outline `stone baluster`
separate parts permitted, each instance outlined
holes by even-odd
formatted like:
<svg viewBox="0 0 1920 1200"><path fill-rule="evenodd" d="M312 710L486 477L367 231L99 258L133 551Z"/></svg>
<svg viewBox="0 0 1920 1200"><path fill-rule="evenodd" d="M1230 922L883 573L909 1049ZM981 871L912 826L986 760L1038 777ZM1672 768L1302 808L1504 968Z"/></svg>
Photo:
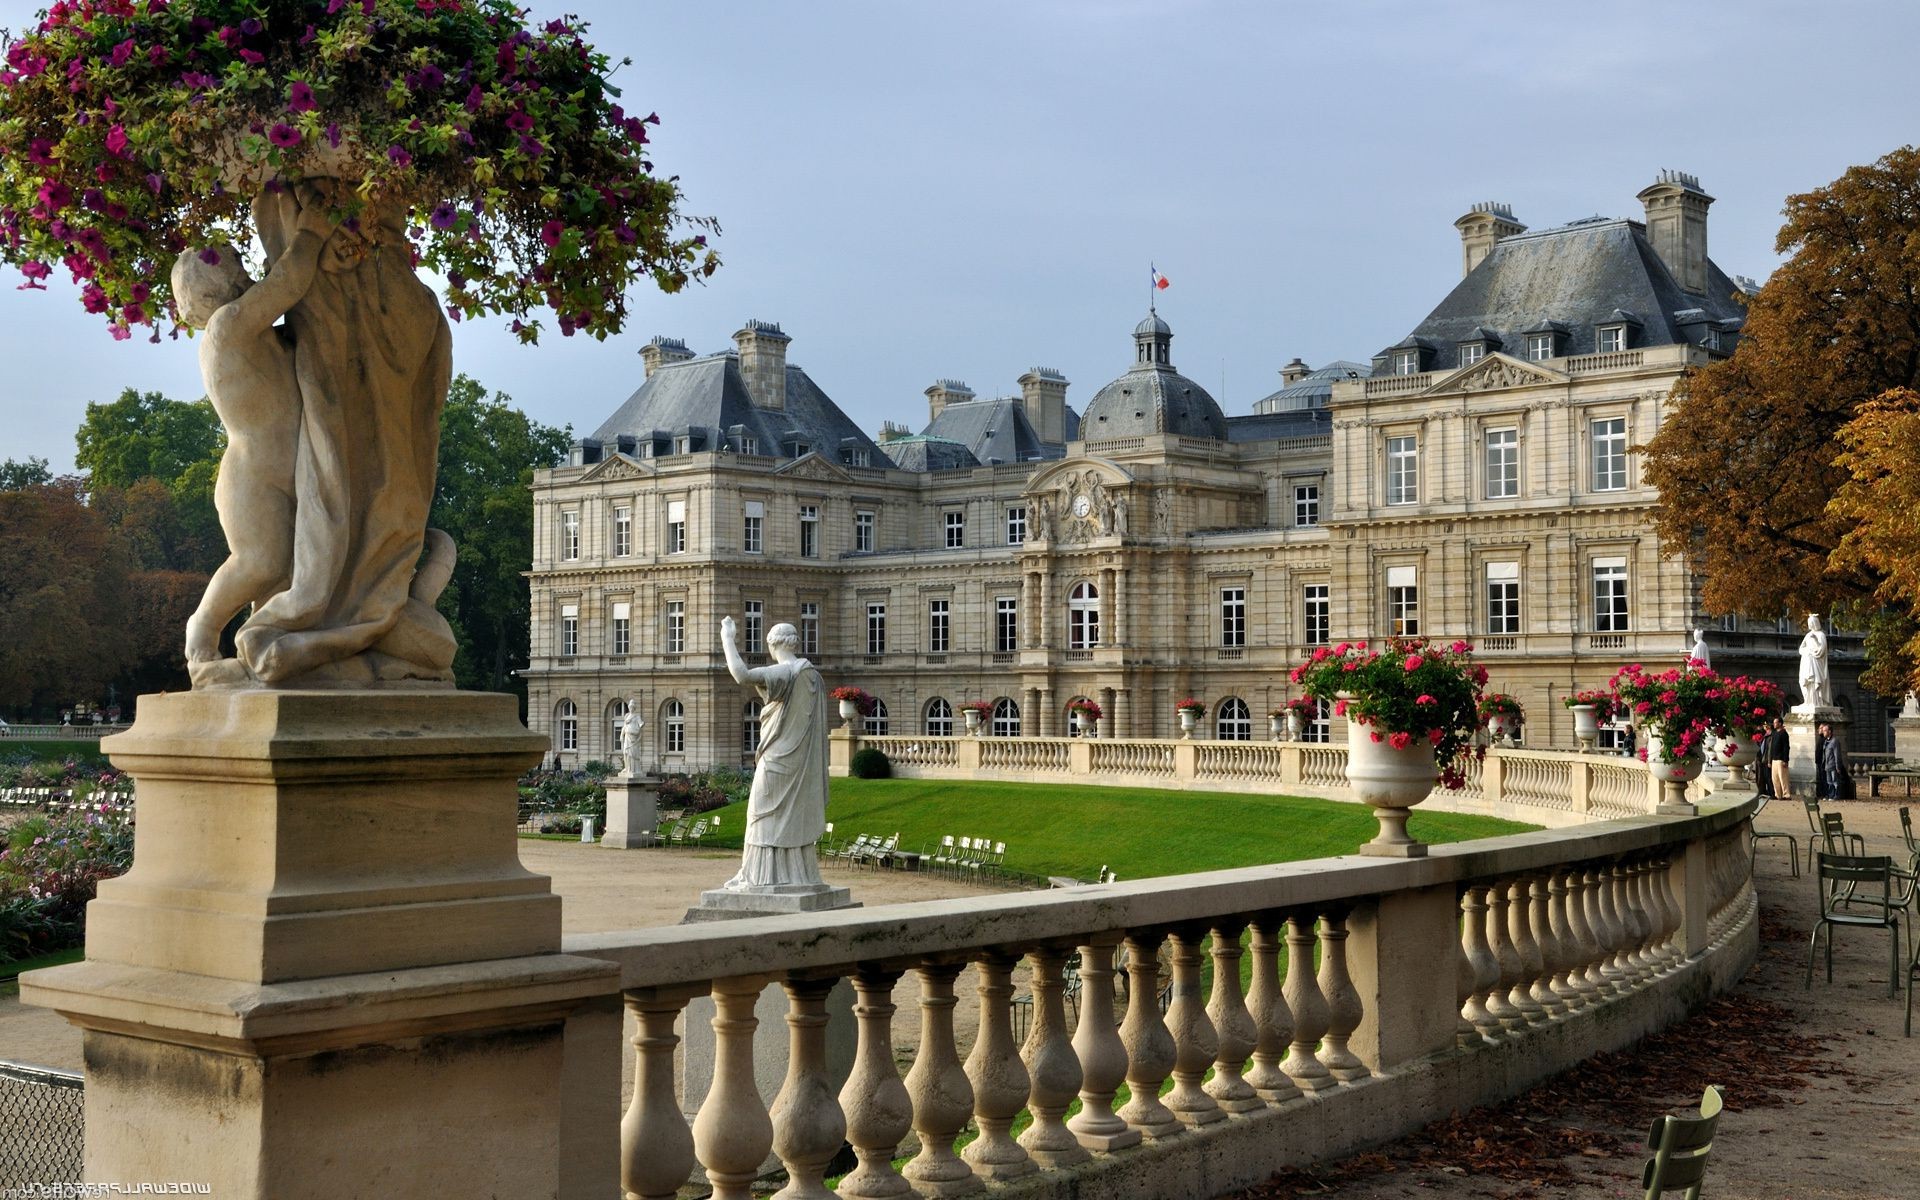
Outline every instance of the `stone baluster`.
<svg viewBox="0 0 1920 1200"><path fill-rule="evenodd" d="M1172 1070L1174 1086L1163 1101L1178 1120L1191 1127L1223 1120L1226 1115L1212 1095L1204 1087L1205 1077L1219 1052L1218 1034L1206 1009L1206 999L1201 970L1204 935L1202 927L1182 927L1172 934L1171 973L1171 998L1165 1021L1174 1039L1175 1055Z"/></svg>
<svg viewBox="0 0 1920 1200"><path fill-rule="evenodd" d="M624 1200L674 1200L696 1166L693 1136L675 1094L674 1051L680 1040L674 1029L677 1018L695 992L687 990L650 990L625 994L625 1006L636 1022L634 1092L621 1124L621 1186Z"/></svg>
<svg viewBox="0 0 1920 1200"><path fill-rule="evenodd" d="M754 1080L753 1037L759 1023L754 1010L765 982L759 976L716 980L712 983L714 1047L713 1080L692 1127L698 1160L705 1169L715 1200L750 1200L752 1185L773 1145L773 1127Z"/></svg>
<svg viewBox="0 0 1920 1200"><path fill-rule="evenodd" d="M1671 858L1662 862L1656 876L1656 881L1661 890L1668 915L1667 926L1667 945L1672 968L1678 970L1686 961L1684 930L1685 915L1673 878L1673 862Z"/></svg>
<svg viewBox="0 0 1920 1200"><path fill-rule="evenodd" d="M1239 966L1245 953L1240 940L1245 923L1235 918L1224 918L1214 924L1211 930L1213 985L1206 1009L1217 1039L1213 1078L1205 1083L1205 1089L1224 1113L1239 1113L1264 1109L1264 1104L1243 1075L1243 1068L1257 1041L1255 1025L1243 997Z"/></svg>
<svg viewBox="0 0 1920 1200"><path fill-rule="evenodd" d="M1545 877L1534 877L1529 884L1529 926L1540 956L1540 967L1530 983L1530 995L1550 1018L1565 1015L1567 1002L1551 986L1560 966L1560 947L1551 927L1550 908L1550 891Z"/></svg>
<svg viewBox="0 0 1920 1200"><path fill-rule="evenodd" d="M1577 951L1569 973L1569 980L1580 991L1582 1008L1590 1007L1598 1002L1601 993L1593 973L1600 951L1599 944L1588 918L1588 889L1582 872L1578 868L1566 871L1567 917Z"/></svg>
<svg viewBox="0 0 1920 1200"><path fill-rule="evenodd" d="M1644 933L1643 916L1635 910L1628 884L1629 869L1624 863L1614 862L1609 869L1609 883L1615 918L1619 927L1619 940L1616 944L1613 963L1622 976L1623 988L1630 988L1641 980L1644 974L1640 963L1635 960L1634 953Z"/></svg>
<svg viewBox="0 0 1920 1200"><path fill-rule="evenodd" d="M847 1121L847 1136L859 1164L839 1182L838 1195L866 1200L883 1200L912 1194L910 1186L891 1163L901 1142L912 1126L912 1104L897 1067L892 1046L893 990L903 971L873 964L862 964L852 977L857 1036L855 1061L839 1096Z"/></svg>
<svg viewBox="0 0 1920 1200"><path fill-rule="evenodd" d="M1331 1019L1327 1003L1320 990L1314 967L1315 924L1313 914L1293 914L1287 920L1288 967L1283 994L1293 1020L1293 1039L1282 1067L1300 1090L1310 1092L1336 1086L1336 1081L1325 1066L1315 1055L1315 1049L1328 1028Z"/></svg>
<svg viewBox="0 0 1920 1200"><path fill-rule="evenodd" d="M1328 1027L1323 1036L1319 1058L1335 1079L1353 1081L1367 1077L1371 1071L1349 1050L1349 1039L1364 1015L1361 998L1350 977L1346 953L1348 934L1345 910L1332 910L1323 917L1321 932L1321 963L1317 981L1328 1005Z"/></svg>
<svg viewBox="0 0 1920 1200"><path fill-rule="evenodd" d="M1010 1136L1011 1125L1028 1100L1030 1077L1014 1043L1011 1027L1012 970L1020 956L990 949L975 958L980 1008L978 1035L965 1067L973 1089L975 1122L980 1135L964 1149L963 1156L981 1179L1011 1179L1036 1170L1026 1151Z"/></svg>
<svg viewBox="0 0 1920 1200"><path fill-rule="evenodd" d="M1509 937L1519 964L1519 974L1510 989L1508 999L1528 1024L1537 1024L1546 1020L1549 1014L1533 996L1532 985L1543 969L1540 947L1532 935L1528 883L1524 880L1516 880L1507 886L1508 896L1507 914Z"/></svg>
<svg viewBox="0 0 1920 1200"><path fill-rule="evenodd" d="M1559 1001L1562 1012L1571 1013L1584 1006L1584 997L1573 977L1580 966L1581 949L1572 929L1568 900L1568 888L1563 874L1555 870L1545 882L1549 893L1548 920L1556 950L1550 987Z"/></svg>
<svg viewBox="0 0 1920 1200"><path fill-rule="evenodd" d="M1034 1121L1018 1140L1033 1161L1046 1167L1064 1167L1086 1161L1090 1156L1064 1121L1065 1115L1082 1085L1083 1073L1066 1025L1064 1001L1066 951L1056 947L1042 947L1031 953L1032 973L1033 1020L1022 1054L1031 1084L1029 1106Z"/></svg>
<svg viewBox="0 0 1920 1200"><path fill-rule="evenodd" d="M1494 1039L1500 1035L1503 1027L1499 1018L1487 1005L1486 996L1499 984L1500 966L1487 941L1486 888L1471 884L1464 891L1462 906L1464 915L1463 928L1464 959L1471 974L1470 989L1461 1013L1480 1037Z"/></svg>
<svg viewBox="0 0 1920 1200"><path fill-rule="evenodd" d="M1158 1006L1158 950L1164 936L1157 931L1135 931L1126 938L1128 987L1127 1008L1120 1032L1128 1057L1126 1080L1131 1096L1118 1114L1147 1139L1161 1139L1183 1131L1180 1122L1158 1095L1175 1062L1178 1051Z"/></svg>
<svg viewBox="0 0 1920 1200"><path fill-rule="evenodd" d="M1300 1090L1283 1068L1293 1030L1292 1017L1281 987L1278 963L1283 919L1269 915L1255 918L1250 924L1249 943L1252 962L1252 979L1248 1003L1255 1030L1252 1065L1245 1078L1261 1100L1276 1105L1299 1096Z"/></svg>
<svg viewBox="0 0 1920 1200"><path fill-rule="evenodd" d="M1623 993L1627 987L1626 977L1617 964L1616 955L1623 929L1615 906L1611 875L1607 866L1602 864L1588 870L1586 875L1590 890L1590 910L1601 954L1598 963L1602 995Z"/></svg>
<svg viewBox="0 0 1920 1200"><path fill-rule="evenodd" d="M1081 991L1078 1024L1071 1044L1082 1069L1081 1111L1066 1123L1084 1148L1111 1151L1138 1144L1142 1136L1113 1111L1113 1100L1127 1072L1127 1047L1116 1031L1113 1008L1114 941L1103 938L1081 945Z"/></svg>
<svg viewBox="0 0 1920 1200"><path fill-rule="evenodd" d="M1637 980L1644 981L1652 975L1652 963L1648 948L1650 943L1652 916L1646 906L1646 897L1641 885L1644 877L1643 864L1639 862L1626 862L1619 865L1622 909L1629 917L1629 940L1625 949L1627 965Z"/></svg>
<svg viewBox="0 0 1920 1200"><path fill-rule="evenodd" d="M1508 890L1506 884L1497 882L1487 886L1487 940L1498 968L1498 977L1489 989L1484 1002L1488 1012L1498 1019L1504 1033L1510 1034L1523 1030L1527 1024L1525 1013L1512 1003L1510 996L1523 977L1524 962L1512 939L1508 914Z"/></svg>
<svg viewBox="0 0 1920 1200"><path fill-rule="evenodd" d="M789 978L783 985L789 1000L789 1051L787 1076L770 1112L774 1130L773 1149L788 1172L789 1184L776 1193L774 1200L834 1200L836 1193L823 1185L828 1163L838 1154L846 1132L845 1117L832 1086L826 1065L827 998L839 978Z"/></svg>
<svg viewBox="0 0 1920 1200"><path fill-rule="evenodd" d="M922 1196L955 1196L985 1187L966 1162L954 1153L954 1143L972 1114L973 1094L967 1075L957 1055L954 1032L955 979L964 967L958 963L929 961L915 968L921 983L921 1038L913 1067L905 1080L913 1110L913 1128L921 1143L921 1150L902 1172Z"/></svg>
<svg viewBox="0 0 1920 1200"><path fill-rule="evenodd" d="M1646 881L1649 904L1655 916L1651 950L1655 958L1656 974L1664 976L1677 968L1678 962L1672 943L1672 934L1678 922L1677 909L1670 903L1668 885L1669 865L1663 858L1648 859Z"/></svg>

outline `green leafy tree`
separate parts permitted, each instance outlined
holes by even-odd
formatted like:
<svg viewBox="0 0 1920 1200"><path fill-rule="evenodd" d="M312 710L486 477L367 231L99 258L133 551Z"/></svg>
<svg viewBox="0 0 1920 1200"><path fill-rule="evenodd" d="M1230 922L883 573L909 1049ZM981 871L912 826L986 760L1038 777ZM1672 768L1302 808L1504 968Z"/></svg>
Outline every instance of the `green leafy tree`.
<svg viewBox="0 0 1920 1200"><path fill-rule="evenodd" d="M130 558L115 529L82 498L85 481L70 477L47 484L0 492L0 631L0 705L48 709L69 701L100 697L129 665L131 649L128 631Z"/></svg>
<svg viewBox="0 0 1920 1200"><path fill-rule="evenodd" d="M524 683L510 673L525 664L530 640L530 592L522 575L532 560L533 511L531 486L534 469L556 465L571 439L570 429L549 427L525 416L500 392L488 396L481 384L466 375L454 378L442 418L437 490L428 523L451 534L459 551L452 581L437 605L453 626L460 646L454 669L461 688L524 693Z"/></svg>
<svg viewBox="0 0 1920 1200"><path fill-rule="evenodd" d="M0 463L0 491L18 490L23 488L48 484L53 480L46 458L30 456L23 461L10 458Z"/></svg>
<svg viewBox="0 0 1920 1200"><path fill-rule="evenodd" d="M158 392L142 393L129 387L111 404L89 403L81 426L76 435L76 460L95 486L127 488L143 479L152 478L171 488L198 464L216 463L224 446L224 433L210 401L173 402Z"/></svg>

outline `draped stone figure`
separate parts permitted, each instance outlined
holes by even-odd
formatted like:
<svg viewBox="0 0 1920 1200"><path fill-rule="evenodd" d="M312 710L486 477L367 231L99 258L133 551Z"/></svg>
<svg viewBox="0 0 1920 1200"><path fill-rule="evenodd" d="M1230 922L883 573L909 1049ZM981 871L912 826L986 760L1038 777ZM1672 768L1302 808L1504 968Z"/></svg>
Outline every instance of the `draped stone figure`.
<svg viewBox="0 0 1920 1200"><path fill-rule="evenodd" d="M774 662L766 667L748 668L737 650L737 624L730 615L722 620L722 645L730 673L737 683L753 685L761 697L760 740L750 792L741 869L724 887L729 891L826 891L827 887L819 873L816 844L824 834L828 787L828 697L818 670L797 654L801 638L793 625L781 622L770 630L765 641Z"/></svg>
<svg viewBox="0 0 1920 1200"><path fill-rule="evenodd" d="M1818 614L1809 614L1807 618L1807 632L1800 643L1798 680L1802 691L1803 701L1794 710L1809 713L1823 707L1831 707L1834 702L1830 678L1828 654L1828 640Z"/></svg>

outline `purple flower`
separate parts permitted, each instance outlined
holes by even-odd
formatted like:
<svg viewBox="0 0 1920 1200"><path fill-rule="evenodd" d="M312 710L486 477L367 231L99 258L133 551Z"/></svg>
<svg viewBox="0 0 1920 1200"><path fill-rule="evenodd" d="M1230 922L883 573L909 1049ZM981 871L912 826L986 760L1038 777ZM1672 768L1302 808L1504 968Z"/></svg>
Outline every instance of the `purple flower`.
<svg viewBox="0 0 1920 1200"><path fill-rule="evenodd" d="M27 157L30 164L44 166L54 165L55 160L52 153L53 143L49 140L41 137L30 140Z"/></svg>
<svg viewBox="0 0 1920 1200"><path fill-rule="evenodd" d="M248 18L242 21L240 28L242 34L248 37L253 37L259 35L264 27L257 18Z"/></svg>
<svg viewBox="0 0 1920 1200"><path fill-rule="evenodd" d="M388 147L387 156L395 165L404 167L410 165L413 160L411 153L401 146L395 144Z"/></svg>
<svg viewBox="0 0 1920 1200"><path fill-rule="evenodd" d="M287 103L288 112L300 113L312 110L316 105L313 90L309 84L297 80L290 85Z"/></svg>
<svg viewBox="0 0 1920 1200"><path fill-rule="evenodd" d="M429 90L437 90L445 84L445 76L440 68L429 63L416 74L420 85Z"/></svg>
<svg viewBox="0 0 1920 1200"><path fill-rule="evenodd" d="M341 133L339 125L335 123L329 123L324 132L325 137L331 147L338 148L341 142Z"/></svg>
<svg viewBox="0 0 1920 1200"><path fill-rule="evenodd" d="M163 45L156 44L149 46L147 54L151 66L157 67L163 64L168 58L168 51Z"/></svg>
<svg viewBox="0 0 1920 1200"><path fill-rule="evenodd" d="M521 110L516 110L507 117L505 123L508 129L518 133L526 133L532 131L534 124L533 120L528 114Z"/></svg>
<svg viewBox="0 0 1920 1200"><path fill-rule="evenodd" d="M483 102L483 91L476 83L470 89L464 101L464 106L471 112L478 112Z"/></svg>
<svg viewBox="0 0 1920 1200"><path fill-rule="evenodd" d="M230 26L223 26L218 32L219 40L229 48L235 47L240 41L242 36L240 31Z"/></svg>
<svg viewBox="0 0 1920 1200"><path fill-rule="evenodd" d="M542 241L549 247L557 247L565 232L565 226L560 220L548 220L543 226L540 235Z"/></svg>
<svg viewBox="0 0 1920 1200"><path fill-rule="evenodd" d="M526 135L522 135L519 140L519 149L522 154L530 158L537 158L545 152L545 148L538 140Z"/></svg>
<svg viewBox="0 0 1920 1200"><path fill-rule="evenodd" d="M145 180L149 188L156 196L162 193L165 181L162 173L154 172L146 175Z"/></svg>
<svg viewBox="0 0 1920 1200"><path fill-rule="evenodd" d="M457 219L457 211L454 205L448 202L442 202L433 209L429 219L432 227L436 229L445 230L453 227Z"/></svg>
<svg viewBox="0 0 1920 1200"><path fill-rule="evenodd" d="M105 148L112 154L119 157L125 157L129 141L123 126L116 124L109 131L105 140Z"/></svg>
<svg viewBox="0 0 1920 1200"><path fill-rule="evenodd" d="M209 265L218 265L222 257L217 249L208 247L199 252L198 256L201 261Z"/></svg>
<svg viewBox="0 0 1920 1200"><path fill-rule="evenodd" d="M252 65L259 65L264 62L265 55L257 51L244 48L238 51L240 57L248 63Z"/></svg>
<svg viewBox="0 0 1920 1200"><path fill-rule="evenodd" d="M189 71L183 73L180 78L181 85L195 91L211 89L218 85L218 80L211 75L199 72Z"/></svg>
<svg viewBox="0 0 1920 1200"><path fill-rule="evenodd" d="M114 47L109 56L109 61L113 67L123 67L130 61L135 49L134 39L128 38Z"/></svg>
<svg viewBox="0 0 1920 1200"><path fill-rule="evenodd" d="M68 185L55 181L50 181L43 184L37 194L39 200L52 212L58 212L69 206L73 200L73 193Z"/></svg>
<svg viewBox="0 0 1920 1200"><path fill-rule="evenodd" d="M268 139L273 145L283 148L290 148L299 145L303 137L298 131L286 123L277 123L268 131Z"/></svg>
<svg viewBox="0 0 1920 1200"><path fill-rule="evenodd" d="M46 290L42 281L50 275L50 268L44 263L30 261L21 265L20 270L28 282L20 286L17 290Z"/></svg>
<svg viewBox="0 0 1920 1200"><path fill-rule="evenodd" d="M313 41L316 36L316 30L314 25L308 23L303 33L296 41L296 45L303 46L308 44Z"/></svg>

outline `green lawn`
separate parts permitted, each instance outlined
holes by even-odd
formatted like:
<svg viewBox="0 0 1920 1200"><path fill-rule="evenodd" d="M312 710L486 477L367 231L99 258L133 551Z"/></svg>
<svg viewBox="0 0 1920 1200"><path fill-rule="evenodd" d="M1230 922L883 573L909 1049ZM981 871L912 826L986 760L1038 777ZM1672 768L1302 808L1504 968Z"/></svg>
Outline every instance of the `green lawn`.
<svg viewBox="0 0 1920 1200"><path fill-rule="evenodd" d="M1073 785L833 778L828 813L838 841L863 833L886 837L898 831L904 849L918 850L937 843L943 835L983 837L1007 843L1006 867L1036 876L1061 875L1090 880L1104 863L1126 879L1258 865L1352 853L1378 830L1370 809L1356 804L1286 796ZM1415 811L1409 826L1413 837L1438 843L1524 832L1537 827L1491 817ZM744 804L722 808L723 845L738 845L744 825Z"/></svg>
<svg viewBox="0 0 1920 1200"><path fill-rule="evenodd" d="M8 738L0 738L0 761L16 761L20 760L64 762L71 757L84 765L107 766L107 760L100 752L99 739L47 740Z"/></svg>

